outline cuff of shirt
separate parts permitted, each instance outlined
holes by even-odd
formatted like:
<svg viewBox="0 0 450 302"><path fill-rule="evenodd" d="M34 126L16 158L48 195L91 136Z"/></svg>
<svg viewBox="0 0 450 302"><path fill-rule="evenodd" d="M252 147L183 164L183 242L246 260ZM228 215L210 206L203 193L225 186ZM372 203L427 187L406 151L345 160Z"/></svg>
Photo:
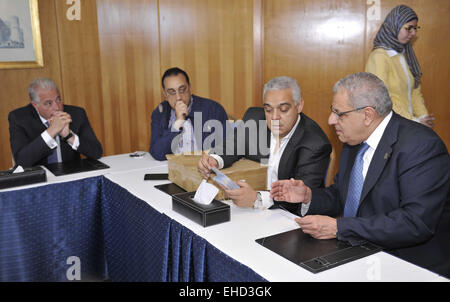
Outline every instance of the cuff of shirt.
<svg viewBox="0 0 450 302"><path fill-rule="evenodd" d="M302 203L301 206L301 213L300 213L302 217L306 215L309 209L311 202L307 203Z"/></svg>
<svg viewBox="0 0 450 302"><path fill-rule="evenodd" d="M70 144L68 141L68 143L72 148L73 150L77 151L78 147L79 147L80 143L78 135L77 135L74 133L73 132L74 136L74 140L73 144Z"/></svg>
<svg viewBox="0 0 450 302"><path fill-rule="evenodd" d="M176 121L172 124L171 129L172 132L178 132L182 130L180 129L184 124L184 123L186 120L182 121ZM177 125L178 127L178 128L176 127Z"/></svg>
<svg viewBox="0 0 450 302"><path fill-rule="evenodd" d="M224 166L224 162L222 158L218 155L214 154L210 154L210 156L214 158L218 163L218 169L222 169Z"/></svg>
<svg viewBox="0 0 450 302"><path fill-rule="evenodd" d="M270 208L274 203L272 199L270 197L270 192L268 191L259 191L261 195L262 203L260 207L257 208L260 209L264 210Z"/></svg>
<svg viewBox="0 0 450 302"><path fill-rule="evenodd" d="M47 131L48 130L46 130L41 133L41 137L42 137L44 141L50 149L53 149L57 147L58 145L55 139L51 137Z"/></svg>

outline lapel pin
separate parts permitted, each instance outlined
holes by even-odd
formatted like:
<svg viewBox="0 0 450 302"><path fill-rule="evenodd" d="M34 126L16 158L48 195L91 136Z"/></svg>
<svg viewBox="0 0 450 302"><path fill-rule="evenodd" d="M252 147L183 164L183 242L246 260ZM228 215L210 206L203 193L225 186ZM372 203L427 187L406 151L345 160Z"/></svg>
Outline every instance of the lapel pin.
<svg viewBox="0 0 450 302"><path fill-rule="evenodd" d="M387 153L385 153L384 158L384 160L387 160L389 158L389 154Z"/></svg>

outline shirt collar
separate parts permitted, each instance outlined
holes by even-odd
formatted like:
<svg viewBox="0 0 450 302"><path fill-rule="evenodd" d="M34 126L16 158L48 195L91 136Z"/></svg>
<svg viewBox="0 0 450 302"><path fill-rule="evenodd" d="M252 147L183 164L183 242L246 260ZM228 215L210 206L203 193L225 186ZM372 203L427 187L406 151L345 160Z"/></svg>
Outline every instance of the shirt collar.
<svg viewBox="0 0 450 302"><path fill-rule="evenodd" d="M386 51L389 57L393 57L397 55L402 54L404 53L404 49L403 52L400 53L395 50L391 49L387 49Z"/></svg>
<svg viewBox="0 0 450 302"><path fill-rule="evenodd" d="M392 110L383 120L372 133L366 141L365 141L371 148L375 150L377 147L388 124L393 114Z"/></svg>
<svg viewBox="0 0 450 302"><path fill-rule="evenodd" d="M392 49L388 49L390 50L386 50L386 51L390 58L391 57L398 55L398 52Z"/></svg>
<svg viewBox="0 0 450 302"><path fill-rule="evenodd" d="M37 111L36 112L40 119L43 124L47 126L47 124L48 120L47 120L43 117L42 117L36 108L33 109Z"/></svg>

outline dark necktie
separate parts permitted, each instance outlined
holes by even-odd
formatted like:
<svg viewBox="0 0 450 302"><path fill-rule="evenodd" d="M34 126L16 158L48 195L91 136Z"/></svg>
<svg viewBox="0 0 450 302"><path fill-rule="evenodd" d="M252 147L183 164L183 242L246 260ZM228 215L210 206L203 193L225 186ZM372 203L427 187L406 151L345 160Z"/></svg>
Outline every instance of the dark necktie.
<svg viewBox="0 0 450 302"><path fill-rule="evenodd" d="M355 160L351 173L348 191L344 209L344 217L355 217L357 212L361 196L364 180L362 170L363 172L363 156L369 146L364 142L360 147Z"/></svg>
<svg viewBox="0 0 450 302"><path fill-rule="evenodd" d="M56 163L58 162L57 149L59 147L57 147L53 149L52 152L48 157L48 161L49 165L51 163ZM48 129L49 126L49 122L47 120L45 123Z"/></svg>

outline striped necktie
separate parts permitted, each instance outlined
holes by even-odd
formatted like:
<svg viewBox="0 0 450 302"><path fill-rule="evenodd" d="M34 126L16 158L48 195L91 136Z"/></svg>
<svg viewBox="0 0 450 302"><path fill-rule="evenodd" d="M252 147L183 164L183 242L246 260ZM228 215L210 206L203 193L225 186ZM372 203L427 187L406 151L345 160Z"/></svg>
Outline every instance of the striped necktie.
<svg viewBox="0 0 450 302"><path fill-rule="evenodd" d="M364 182L364 178L362 173L364 164L363 157L369 146L365 141L360 147L355 160L351 173L348 191L344 209L344 217L355 217L357 213L358 208L361 196L361 194Z"/></svg>

